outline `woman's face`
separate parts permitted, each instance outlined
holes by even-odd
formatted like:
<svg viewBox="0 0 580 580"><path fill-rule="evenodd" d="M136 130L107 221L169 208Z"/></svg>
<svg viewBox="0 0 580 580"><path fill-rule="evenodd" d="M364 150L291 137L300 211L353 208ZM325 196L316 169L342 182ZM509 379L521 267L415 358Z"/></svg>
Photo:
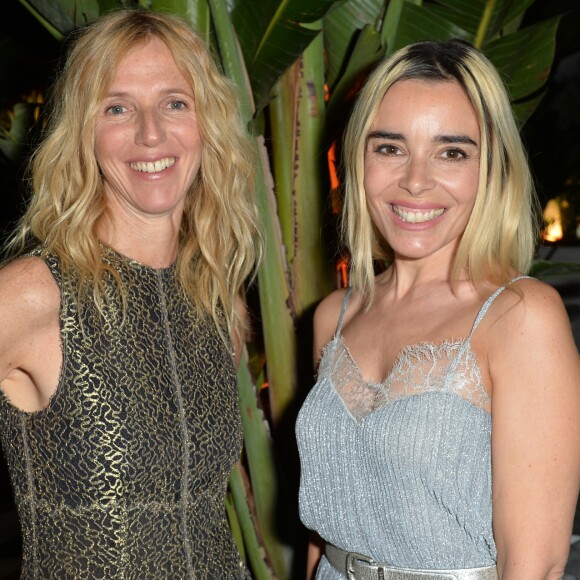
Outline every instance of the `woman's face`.
<svg viewBox="0 0 580 580"><path fill-rule="evenodd" d="M114 220L120 218L142 220L156 219L161 216L171 216L179 224L185 198L199 170L202 145L199 132L192 88L180 72L168 47L158 38L153 38L132 48L122 59L111 85L100 105L96 125L95 153L103 178L106 203Z"/></svg>
<svg viewBox="0 0 580 580"><path fill-rule="evenodd" d="M456 82L427 82L419 80L403 80L395 83L385 94L367 137L364 166L364 184L369 211L375 226L393 250L395 258L417 260L436 255L450 264L470 217L477 196L480 161L480 134L477 117L470 102L461 86Z"/></svg>

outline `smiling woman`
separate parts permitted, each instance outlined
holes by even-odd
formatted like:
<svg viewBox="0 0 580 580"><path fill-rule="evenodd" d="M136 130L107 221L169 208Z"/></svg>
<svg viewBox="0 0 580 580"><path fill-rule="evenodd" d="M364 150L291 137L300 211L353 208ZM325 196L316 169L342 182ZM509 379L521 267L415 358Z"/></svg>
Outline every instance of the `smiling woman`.
<svg viewBox="0 0 580 580"><path fill-rule="evenodd" d="M443 82L435 84L414 80L399 81L386 94L379 107L368 136L365 154L364 183L369 211L373 223L396 257L420 259L437 255L443 267L451 263L469 219L477 195L479 176L479 130L477 117L462 87L456 82Z"/></svg>
<svg viewBox="0 0 580 580"><path fill-rule="evenodd" d="M318 380L301 409L296 426L301 462L300 510L302 521L326 542L323 556L313 541L310 562L319 561L316 580L396 578L402 580L449 578L464 580L544 580L561 578L566 564L574 510L580 482L580 362L562 302L553 289L524 275L533 257L534 237L531 179L507 95L493 66L475 49L462 41L420 42L399 51L378 66L359 95L346 131L344 151L345 178L344 233L351 256L350 289L334 292L319 305L314 320L315 360L319 361ZM372 260L381 260L387 268L375 277Z"/></svg>
<svg viewBox="0 0 580 580"><path fill-rule="evenodd" d="M0 271L0 431L23 531L23 578L247 578L249 574L229 532L223 501L229 473L241 453L242 440L235 372L244 329L243 284L252 271L261 246L253 198L253 152L240 120L232 87L220 73L199 37L177 18L148 12L114 12L87 27L76 37L52 97L53 110L43 140L31 163L32 201L10 245L11 259Z"/></svg>
<svg viewBox="0 0 580 580"><path fill-rule="evenodd" d="M167 45L159 38L152 38L145 43L132 48L123 59L97 113L95 132L95 155L102 175L106 205L110 209L99 227L99 238L115 248L124 243L116 239L115 235L125 237L131 230L138 236L143 230L143 223L165 216L171 220L177 238L185 201L200 168L202 149L192 88L180 72ZM121 228L115 228L115 221L120 222Z"/></svg>

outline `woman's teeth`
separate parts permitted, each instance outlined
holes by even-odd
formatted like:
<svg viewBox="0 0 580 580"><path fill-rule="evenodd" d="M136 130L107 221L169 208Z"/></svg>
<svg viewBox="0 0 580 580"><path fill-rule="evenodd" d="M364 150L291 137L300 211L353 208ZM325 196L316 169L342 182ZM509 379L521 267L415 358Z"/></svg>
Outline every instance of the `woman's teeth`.
<svg viewBox="0 0 580 580"><path fill-rule="evenodd" d="M130 164L131 168L137 171L149 173L155 173L160 172L172 166L175 162L175 158L164 158L158 160L154 162L134 162Z"/></svg>
<svg viewBox="0 0 580 580"><path fill-rule="evenodd" d="M421 223L433 220L437 218L443 214L445 208L426 210L427 211L417 210L411 210L402 209L401 207L393 205L392 208L394 213L403 221L409 223Z"/></svg>

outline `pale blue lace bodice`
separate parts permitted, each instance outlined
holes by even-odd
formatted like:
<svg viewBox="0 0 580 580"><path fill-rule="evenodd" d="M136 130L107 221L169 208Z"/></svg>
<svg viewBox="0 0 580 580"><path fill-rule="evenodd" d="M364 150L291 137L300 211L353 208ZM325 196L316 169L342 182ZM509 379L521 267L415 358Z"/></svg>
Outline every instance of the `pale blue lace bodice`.
<svg viewBox="0 0 580 580"><path fill-rule="evenodd" d="M348 298L347 294L336 334L324 350L319 369L319 378L300 411L296 429L301 462L300 515L305 526L314 530L325 540L344 550L358 552L394 566L433 569L453 569L495 565L496 552L492 530L491 495L491 401L481 382L480 371L471 344L472 335L503 286L484 303L467 338L438 345L422 343L405 347L400 353L392 370L382 383L372 383L364 380L342 337L341 325ZM316 579L338 579L343 577L323 557Z"/></svg>

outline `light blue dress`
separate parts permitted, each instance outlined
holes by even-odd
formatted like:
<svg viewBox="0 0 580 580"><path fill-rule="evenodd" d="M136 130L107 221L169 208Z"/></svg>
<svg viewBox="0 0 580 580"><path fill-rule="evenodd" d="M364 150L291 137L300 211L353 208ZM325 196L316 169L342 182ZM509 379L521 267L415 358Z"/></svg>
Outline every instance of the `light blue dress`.
<svg viewBox="0 0 580 580"><path fill-rule="evenodd" d="M480 371L470 340L494 300L504 290L502 286L484 303L467 338L447 341L442 344L421 343L405 347L400 353L392 370L385 380L378 384L365 381L343 341L341 327L349 296L347 292L335 336L325 348L320 363L318 381L306 399L298 417L296 429L301 462L300 515L305 526L315 531L326 541L346 551L357 552L394 566L424 569L461 569L495 565L496 551L492 530L491 459L491 401L482 384ZM344 578L323 556L316 576L317 580L338 580Z"/></svg>

